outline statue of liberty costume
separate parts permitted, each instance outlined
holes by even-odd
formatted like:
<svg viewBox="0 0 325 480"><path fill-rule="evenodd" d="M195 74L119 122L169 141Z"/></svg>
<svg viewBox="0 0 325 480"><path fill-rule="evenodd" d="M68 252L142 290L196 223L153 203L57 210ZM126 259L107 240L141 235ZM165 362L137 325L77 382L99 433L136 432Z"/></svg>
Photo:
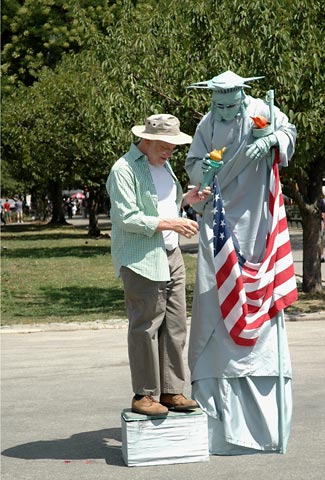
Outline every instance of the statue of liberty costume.
<svg viewBox="0 0 325 480"><path fill-rule="evenodd" d="M251 346L238 345L234 342L226 328L221 312L216 284L214 260L213 227L214 214L212 197L199 206L202 217L200 233L196 285L194 295L189 346L189 365L191 373L192 395L208 416L210 454L233 455L264 451L280 451L284 452L289 438L292 413L292 375L290 358L284 322L280 324L281 345L282 398L282 442L280 436L279 346L278 342L279 324L274 316L262 324L257 342ZM208 154L214 149L226 148L217 174L227 221L246 259L252 262L259 262L263 256L268 228L268 194L271 164L271 147L278 148L280 166L286 167L294 152L296 130L279 108L274 107L272 120L268 102L245 94L245 88L251 88L245 83L262 77L243 78L229 70L208 81L194 84L189 87L212 90L212 108L198 124L188 155L185 167L192 184L202 182L204 172L209 166ZM254 138L252 117L263 116L273 125L270 134L261 138Z"/></svg>

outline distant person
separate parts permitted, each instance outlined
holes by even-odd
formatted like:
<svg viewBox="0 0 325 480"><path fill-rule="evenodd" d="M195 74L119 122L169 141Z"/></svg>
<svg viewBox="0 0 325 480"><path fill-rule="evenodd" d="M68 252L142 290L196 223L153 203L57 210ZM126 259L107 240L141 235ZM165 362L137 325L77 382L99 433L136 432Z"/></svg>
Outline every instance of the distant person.
<svg viewBox="0 0 325 480"><path fill-rule="evenodd" d="M12 223L11 212L11 206L8 198L7 198L3 205L4 211L4 217L6 221L6 223Z"/></svg>
<svg viewBox="0 0 325 480"><path fill-rule="evenodd" d="M325 235L325 195L322 195L321 202L320 201L321 209L321 240L322 244L321 251L321 263L324 263L325 261L325 248L324 244L325 240L324 241Z"/></svg>
<svg viewBox="0 0 325 480"><path fill-rule="evenodd" d="M68 219L72 219L73 217L73 208L74 202L73 204L72 198L68 198L65 205L66 207L68 218Z"/></svg>
<svg viewBox="0 0 325 480"><path fill-rule="evenodd" d="M111 251L116 273L123 281L126 307L129 321L128 348L133 390L132 412L149 415L168 414L168 409L185 410L196 408L198 403L185 397L183 393L185 378L183 355L186 337L185 268L179 245L179 234L189 238L198 232L198 223L180 216L181 207L202 200L209 192L199 193L199 186L184 195L182 189L168 161L177 145L188 144L193 138L180 131L180 122L176 117L168 114L157 114L147 118L144 125L133 126L132 131L141 140L131 145L130 150L113 165L107 181L107 190L110 197L112 230Z"/></svg>
<svg viewBox="0 0 325 480"><path fill-rule="evenodd" d="M1 221L4 226L6 224L6 220L4 214L4 208L2 204L3 203L0 203L1 215Z"/></svg>
<svg viewBox="0 0 325 480"><path fill-rule="evenodd" d="M72 216L75 216L77 213L78 208L77 204L77 200L73 200L72 203Z"/></svg>
<svg viewBox="0 0 325 480"><path fill-rule="evenodd" d="M86 219L88 215L88 205L87 198L83 198L81 203L81 207L83 215L83 219L84 218Z"/></svg>
<svg viewBox="0 0 325 480"><path fill-rule="evenodd" d="M15 203L16 219L17 223L23 223L23 202L21 198L18 198Z"/></svg>

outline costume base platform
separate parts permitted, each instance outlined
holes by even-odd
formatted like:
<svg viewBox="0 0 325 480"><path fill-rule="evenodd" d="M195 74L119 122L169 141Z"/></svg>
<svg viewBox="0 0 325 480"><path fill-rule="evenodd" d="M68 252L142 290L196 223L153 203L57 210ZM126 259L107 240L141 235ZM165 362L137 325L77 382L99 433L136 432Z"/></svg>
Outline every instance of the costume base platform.
<svg viewBox="0 0 325 480"><path fill-rule="evenodd" d="M124 409L121 414L122 438L122 454L124 462L128 466L142 466L209 461L207 416L199 407L190 411L184 412L177 412L169 411L168 415L159 417L155 416L148 416L134 413L129 409Z"/></svg>

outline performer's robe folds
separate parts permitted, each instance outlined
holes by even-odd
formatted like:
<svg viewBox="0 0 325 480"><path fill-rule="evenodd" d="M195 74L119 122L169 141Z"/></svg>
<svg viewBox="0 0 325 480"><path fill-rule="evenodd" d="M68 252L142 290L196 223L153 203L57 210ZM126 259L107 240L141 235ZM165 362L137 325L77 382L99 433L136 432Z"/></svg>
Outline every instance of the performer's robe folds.
<svg viewBox="0 0 325 480"><path fill-rule="evenodd" d="M226 330L220 310L216 286L213 241L213 204L211 200L200 206L202 216L198 257L198 265L192 315L189 350L189 363L191 374L193 396L208 415L210 453L224 455L252 453L252 451L279 451L279 396L277 326L275 317L265 322L255 345L251 347L237 345ZM258 161L251 161L245 154L248 145L253 141L250 116L269 115L268 107L263 101L248 97L247 118L236 118L230 122L213 121L210 112L203 118L198 127L186 161L186 169L193 184L202 181L202 158L214 148L219 149L225 146L224 165L217 173L228 223L232 229L247 260L258 263L263 257L268 224L268 198L271 161L269 157ZM296 135L294 126L289 123L287 117L275 106L275 129L279 144L280 164L286 166L293 153ZM285 329L284 325L282 329L283 341L282 361L285 387L285 444L289 437L292 412L291 365Z"/></svg>

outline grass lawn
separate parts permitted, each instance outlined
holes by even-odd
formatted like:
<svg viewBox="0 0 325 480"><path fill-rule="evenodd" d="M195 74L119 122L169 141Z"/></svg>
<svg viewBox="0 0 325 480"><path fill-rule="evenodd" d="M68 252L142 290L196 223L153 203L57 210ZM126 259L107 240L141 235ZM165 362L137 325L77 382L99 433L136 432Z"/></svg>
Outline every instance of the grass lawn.
<svg viewBox="0 0 325 480"><path fill-rule="evenodd" d="M88 238L86 229L69 226L54 228L37 224L7 225L2 233L1 251L2 255L1 284L2 313L1 320L2 325L59 322L82 322L97 321L125 318L123 289L121 281L115 278L110 251L110 240L107 234L97 240ZM311 313L324 309L324 294L312 295L300 292L298 301L287 309L287 313ZM191 316L191 311L196 269L196 255L184 254L187 276L186 294L187 298L187 315Z"/></svg>
<svg viewBox="0 0 325 480"><path fill-rule="evenodd" d="M126 318L124 307L124 299L121 281L115 278L110 251L110 240L107 235L97 240L87 238L87 230L69 226L54 228L32 224L7 226L2 233L1 240L2 265L1 274L2 325L57 322L84 322L122 318ZM188 254L184 255L187 271L187 285L188 315L190 315L196 268L196 257Z"/></svg>

